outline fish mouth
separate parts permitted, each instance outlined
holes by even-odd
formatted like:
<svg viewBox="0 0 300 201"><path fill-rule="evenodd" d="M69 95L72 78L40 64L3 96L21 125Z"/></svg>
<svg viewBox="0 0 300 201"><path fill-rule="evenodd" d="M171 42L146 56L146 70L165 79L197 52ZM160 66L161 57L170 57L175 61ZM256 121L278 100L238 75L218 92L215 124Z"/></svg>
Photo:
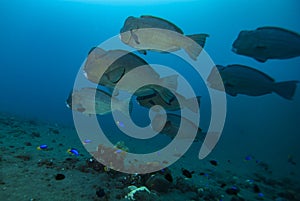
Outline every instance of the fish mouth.
<svg viewBox="0 0 300 201"><path fill-rule="evenodd" d="M123 43L128 44L130 42L131 38L131 32L129 31L125 31L127 32L123 32L119 34L119 37Z"/></svg>

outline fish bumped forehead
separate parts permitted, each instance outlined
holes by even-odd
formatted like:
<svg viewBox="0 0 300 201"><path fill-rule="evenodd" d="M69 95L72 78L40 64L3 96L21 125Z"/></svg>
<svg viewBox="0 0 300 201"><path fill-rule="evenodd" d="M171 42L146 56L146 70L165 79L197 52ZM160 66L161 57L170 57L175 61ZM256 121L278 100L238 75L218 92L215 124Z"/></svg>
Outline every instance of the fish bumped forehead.
<svg viewBox="0 0 300 201"><path fill-rule="evenodd" d="M106 51L103 49L98 47L94 47L92 48L91 48L90 52L89 50L88 58L90 57L95 58L102 57L105 53L106 55Z"/></svg>
<svg viewBox="0 0 300 201"><path fill-rule="evenodd" d="M130 42L131 38L131 30L136 29L137 29L138 25L137 20L138 19L132 16L131 16L129 17L128 17L125 21L123 26L120 31L120 37L122 41L126 44L128 44Z"/></svg>
<svg viewBox="0 0 300 201"><path fill-rule="evenodd" d="M125 25L121 28L120 33L123 33L131 30L134 29L138 28L137 19L136 17L130 16L125 20L124 24Z"/></svg>
<svg viewBox="0 0 300 201"><path fill-rule="evenodd" d="M94 69L97 69L97 67L99 64L99 62L101 59L106 53L106 51L101 48L96 47L94 48L90 51L86 61L84 65L84 71L88 72Z"/></svg>
<svg viewBox="0 0 300 201"><path fill-rule="evenodd" d="M112 50L106 51L100 48L96 48L89 56L84 68L84 70L90 74L90 76L95 76L99 78L101 78L99 76L104 74L106 72L115 69L113 68L117 66L112 65L113 63L122 57L127 55L128 53L127 51L121 50Z"/></svg>
<svg viewBox="0 0 300 201"><path fill-rule="evenodd" d="M233 46L235 48L241 49L245 49L253 47L256 45L258 39L254 31L241 31L238 36L238 38L234 41Z"/></svg>

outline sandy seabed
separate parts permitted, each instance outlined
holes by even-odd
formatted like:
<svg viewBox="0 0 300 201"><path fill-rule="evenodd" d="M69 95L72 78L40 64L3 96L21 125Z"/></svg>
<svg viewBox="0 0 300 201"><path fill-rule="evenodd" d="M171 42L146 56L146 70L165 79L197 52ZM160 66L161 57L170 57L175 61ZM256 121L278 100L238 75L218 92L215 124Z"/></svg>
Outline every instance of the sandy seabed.
<svg viewBox="0 0 300 201"><path fill-rule="evenodd" d="M74 128L16 117L11 115L0 114L0 141L1 147L0 168L1 172L0 185L1 189L0 200L5 201L49 201L53 201L118 200L134 200L188 201L207 200L215 201L258 200L292 201L300 200L300 188L298 183L288 178L274 178L267 164L257 164L258 168L247 174L237 168L228 169L220 164L214 165L207 161L203 161L201 168L193 169L187 168L193 177L189 178L181 173L188 156L186 156L168 168L168 176L164 173L159 172L145 175L130 175L111 170L92 160L92 156L86 151L78 137ZM138 187L147 186L150 192L144 191L138 191L133 198L126 197L131 191L128 187L132 185ZM67 153L68 148L76 148L81 155L77 156ZM44 143L49 147L43 151L36 148ZM59 173L66 177L58 176Z"/></svg>

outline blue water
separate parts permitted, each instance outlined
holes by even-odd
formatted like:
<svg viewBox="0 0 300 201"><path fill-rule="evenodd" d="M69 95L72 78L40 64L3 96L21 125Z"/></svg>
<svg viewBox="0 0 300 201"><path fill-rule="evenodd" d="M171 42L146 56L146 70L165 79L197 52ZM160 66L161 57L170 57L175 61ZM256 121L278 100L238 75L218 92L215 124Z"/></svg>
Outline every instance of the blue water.
<svg viewBox="0 0 300 201"><path fill-rule="evenodd" d="M1 87L0 100L0 111L44 121L63 123L69 125L73 125L72 112L65 106L65 101L73 86L76 75L90 48L99 44L109 38L118 34L127 16L153 15L169 20L182 29L186 34L205 33L210 35L206 42L205 49L216 64L225 65L237 63L254 67L268 74L277 81L300 80L300 57L286 60L270 60L265 63L260 63L251 58L235 54L231 50L231 45L241 30L250 30L265 26L276 26L284 28L300 33L300 3L296 0L281 0L263 1L257 0L247 1L227 0L180 1L160 3L151 3L145 0L126 4L80 0L76 1L40 0L2 0L0 4L0 44L1 66L2 72L0 76ZM227 116L223 136L217 147L218 150L225 149L224 157L239 153L244 154L260 154L261 159L271 159L276 153L277 159L284 162L278 168L286 167L287 155L292 154L299 161L299 137L300 91L299 86L292 101L286 100L274 94L257 97L252 97L241 95L234 97L227 96ZM205 97L201 107L208 112L209 102ZM193 74L189 79L193 80Z"/></svg>

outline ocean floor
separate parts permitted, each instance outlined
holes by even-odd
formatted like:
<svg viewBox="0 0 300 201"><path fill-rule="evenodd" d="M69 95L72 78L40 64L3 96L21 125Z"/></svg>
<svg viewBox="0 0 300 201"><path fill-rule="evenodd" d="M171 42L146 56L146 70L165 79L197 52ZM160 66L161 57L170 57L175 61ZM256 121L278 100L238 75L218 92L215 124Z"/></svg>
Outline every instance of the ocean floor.
<svg viewBox="0 0 300 201"><path fill-rule="evenodd" d="M0 114L0 141L1 147L0 168L1 172L0 185L1 189L0 200L4 201L54 201L117 200L133 200L190 201L195 200L223 201L262 200L289 201L300 200L300 185L289 177L279 178L272 175L272 171L268 164L262 162L251 166L250 171L243 171L243 166L237 167L231 167L232 161L220 162L211 158L206 159L195 165L187 165L189 158L188 153L181 159L167 169L150 174L142 175L130 175L111 170L96 161L92 157L84 148L74 128L24 119L5 114ZM75 148L81 153L77 156L67 152L68 148ZM47 148L38 151L37 147L47 143Z"/></svg>

